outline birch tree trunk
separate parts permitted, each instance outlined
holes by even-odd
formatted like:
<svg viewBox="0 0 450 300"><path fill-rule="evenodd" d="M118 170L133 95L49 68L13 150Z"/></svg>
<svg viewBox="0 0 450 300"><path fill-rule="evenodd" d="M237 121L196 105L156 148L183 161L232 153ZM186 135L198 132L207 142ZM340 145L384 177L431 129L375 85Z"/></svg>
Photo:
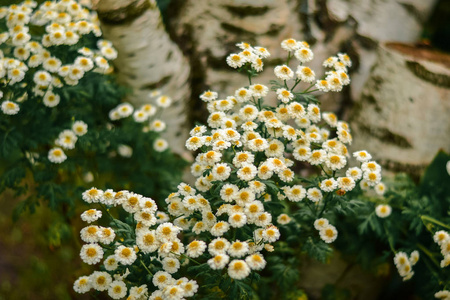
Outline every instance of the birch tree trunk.
<svg viewBox="0 0 450 300"><path fill-rule="evenodd" d="M440 148L450 153L450 55L444 54L399 43L386 43L379 48L376 62L362 93L361 100L353 109L351 123L354 135L358 136L353 146L355 150L366 149L374 154L384 167L392 171L405 171L418 177L428 163L429 164Z"/></svg>
<svg viewBox="0 0 450 300"><path fill-rule="evenodd" d="M129 96L129 101L136 105L150 103L149 92L155 89L159 89L174 100L172 106L164 111L162 118L168 125L164 135L168 140L173 151L182 154L185 150L184 145L187 135L185 103L190 95L189 79L190 67L179 48L170 38L162 22L160 12L154 1L146 0L97 0L93 7L97 10L105 38L111 40L118 51L118 57L114 62L115 67L120 81L133 89L133 94Z"/></svg>
<svg viewBox="0 0 450 300"><path fill-rule="evenodd" d="M326 110L340 111L341 117L350 97L355 100L359 99L362 87L375 60L377 45L381 42L392 40L406 42L412 42L419 38L423 23L427 18L436 1L410 0L399 1L395 0L286 0L224 0L220 1L208 0L173 0L171 7L171 32L185 52L190 54L191 64L196 66L192 77L196 83L193 87L193 99L205 89L209 88L228 95L247 80L226 65L225 58L229 53L237 51L234 44L243 41L268 48L272 55L266 62L266 70L258 80L266 85L273 76L272 67L282 62L287 55L279 46L281 41L290 37L300 40L305 40L310 43L315 54L315 58L311 65L317 71L322 70L321 64L323 60L339 51L346 51L355 62L351 72L353 81L349 89L343 93L331 94L321 98Z"/></svg>

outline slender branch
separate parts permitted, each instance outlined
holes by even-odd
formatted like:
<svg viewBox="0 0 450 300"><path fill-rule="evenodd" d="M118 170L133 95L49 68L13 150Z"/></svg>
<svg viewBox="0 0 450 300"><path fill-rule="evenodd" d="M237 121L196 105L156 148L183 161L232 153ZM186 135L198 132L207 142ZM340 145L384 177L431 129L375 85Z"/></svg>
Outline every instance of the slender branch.
<svg viewBox="0 0 450 300"><path fill-rule="evenodd" d="M420 216L423 222L425 220L440 226L445 228L450 229L450 226L443 223L431 217L424 215Z"/></svg>
<svg viewBox="0 0 450 300"><path fill-rule="evenodd" d="M139 257L139 260L142 265L148 273L152 276L153 276L153 274L144 263Z"/></svg>

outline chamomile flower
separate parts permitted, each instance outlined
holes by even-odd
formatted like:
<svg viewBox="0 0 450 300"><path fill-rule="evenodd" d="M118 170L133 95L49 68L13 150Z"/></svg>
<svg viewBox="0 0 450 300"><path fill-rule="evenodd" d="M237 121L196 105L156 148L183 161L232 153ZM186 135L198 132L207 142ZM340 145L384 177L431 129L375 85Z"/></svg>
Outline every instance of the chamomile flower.
<svg viewBox="0 0 450 300"><path fill-rule="evenodd" d="M367 161L369 162L364 162L361 167L362 170L366 173L373 172L377 172L377 173L381 172L381 166L375 162L373 161Z"/></svg>
<svg viewBox="0 0 450 300"><path fill-rule="evenodd" d="M240 118L245 121L252 121L256 119L258 115L259 112L257 108L253 105L246 105L240 109L239 114Z"/></svg>
<svg viewBox="0 0 450 300"><path fill-rule="evenodd" d="M116 248L114 253L117 261L122 264L125 265L129 265L133 264L137 257L135 250L131 247L126 247L122 245Z"/></svg>
<svg viewBox="0 0 450 300"><path fill-rule="evenodd" d="M228 266L228 275L232 278L238 280L244 279L245 278L250 274L251 270L247 264L244 260L232 260Z"/></svg>
<svg viewBox="0 0 450 300"><path fill-rule="evenodd" d="M338 187L343 190L346 191L352 191L355 186L355 182L353 178L351 177L339 177L337 180Z"/></svg>
<svg viewBox="0 0 450 300"><path fill-rule="evenodd" d="M157 138L154 142L153 144L153 148L158 152L162 152L168 149L169 145L167 141L165 139L161 138Z"/></svg>
<svg viewBox="0 0 450 300"><path fill-rule="evenodd" d="M239 179L246 181L250 181L250 180L254 179L257 173L257 169L253 164L243 163L241 167L237 172L237 175Z"/></svg>
<svg viewBox="0 0 450 300"><path fill-rule="evenodd" d="M274 72L276 77L282 80L289 80L293 78L294 76L294 72L286 65L283 65L275 67Z"/></svg>
<svg viewBox="0 0 450 300"><path fill-rule="evenodd" d="M362 173L361 169L357 167L352 167L354 168L349 168L346 172L346 176L353 178L354 180L358 180L362 178Z"/></svg>
<svg viewBox="0 0 450 300"><path fill-rule="evenodd" d="M334 178L330 178L323 180L319 185L322 190L326 192L331 192L335 190L338 186L338 184Z"/></svg>
<svg viewBox="0 0 450 300"><path fill-rule="evenodd" d="M307 198L313 202L317 202L321 200L322 200L323 196L321 191L317 188L309 188L307 191Z"/></svg>
<svg viewBox="0 0 450 300"><path fill-rule="evenodd" d="M242 67L245 63L246 61L242 54L238 54L235 53L231 54L226 58L226 60L227 64L234 69Z"/></svg>
<svg viewBox="0 0 450 300"><path fill-rule="evenodd" d="M227 222L221 221L220 221L215 224L214 224L210 230L210 231L212 235L217 237L221 236L226 232L229 230L229 226L230 226Z"/></svg>
<svg viewBox="0 0 450 300"><path fill-rule="evenodd" d="M281 44L282 49L286 50L287 51L291 52L298 49L300 47L300 43L295 40L291 38L292 39L287 39L282 41Z"/></svg>
<svg viewBox="0 0 450 300"><path fill-rule="evenodd" d="M64 162L67 158L67 157L62 149L58 147L56 147L49 150L48 154L48 158L50 162L55 163L60 163Z"/></svg>
<svg viewBox="0 0 450 300"><path fill-rule="evenodd" d="M230 215L228 221L231 227L238 228L240 228L247 224L247 219L246 215L240 212L238 212Z"/></svg>
<svg viewBox="0 0 450 300"><path fill-rule="evenodd" d="M72 131L78 136L82 136L86 134L87 132L88 125L85 122L81 121L75 121L73 125L72 126Z"/></svg>
<svg viewBox="0 0 450 300"><path fill-rule="evenodd" d="M308 62L312 60L314 56L312 51L308 48L302 47L294 52L295 57L302 63L304 63Z"/></svg>
<svg viewBox="0 0 450 300"><path fill-rule="evenodd" d="M90 275L89 279L91 283L93 288L98 291L106 291L109 287L112 282L112 278L111 275L106 272L103 272L95 271Z"/></svg>
<svg viewBox="0 0 450 300"><path fill-rule="evenodd" d="M215 270L219 270L222 269L228 264L229 260L229 256L223 253L215 255L213 258L212 258L207 261L207 262L211 269Z"/></svg>
<svg viewBox="0 0 450 300"><path fill-rule="evenodd" d="M207 247L205 242L198 240L194 240L188 245L186 249L186 253L188 257L195 258L201 256L204 252L206 248Z"/></svg>
<svg viewBox="0 0 450 300"><path fill-rule="evenodd" d="M321 230L329 226L329 222L328 220L324 218L319 218L321 219L316 219L314 223L314 226L316 230Z"/></svg>
<svg viewBox="0 0 450 300"><path fill-rule="evenodd" d="M259 271L260 270L264 269L265 265L266 267L266 262L264 258L261 254L257 253L256 253L249 256L245 259L245 261L250 268L250 269Z"/></svg>
<svg viewBox="0 0 450 300"><path fill-rule="evenodd" d="M165 130L166 128L166 123L161 120L157 120L159 119L152 121L150 124L150 129L156 132L161 132Z"/></svg>
<svg viewBox="0 0 450 300"><path fill-rule="evenodd" d="M381 196L384 195L385 191L386 191L386 187L384 183L381 182L376 185L375 185L374 189L377 194Z"/></svg>
<svg viewBox="0 0 450 300"><path fill-rule="evenodd" d="M285 225L290 223L291 219L287 214L280 214L277 218L277 223L281 225Z"/></svg>
<svg viewBox="0 0 450 300"><path fill-rule="evenodd" d="M162 261L162 266L164 270L165 271L171 274L177 272L180 267L180 263L178 259L171 257L165 257Z"/></svg>
<svg viewBox="0 0 450 300"><path fill-rule="evenodd" d="M292 100L294 99L294 94L288 90L284 88L279 88L281 89L277 89L276 93L277 95L277 99L284 103L288 103Z"/></svg>
<svg viewBox="0 0 450 300"><path fill-rule="evenodd" d="M369 172L364 173L363 179L364 178L365 182L366 181L369 186L376 186L381 180L381 174L378 172L369 171Z"/></svg>
<svg viewBox="0 0 450 300"><path fill-rule="evenodd" d="M346 165L346 160L345 156L340 155L336 154L330 153L325 161L327 167L333 171L341 169Z"/></svg>
<svg viewBox="0 0 450 300"><path fill-rule="evenodd" d="M127 287L125 283L123 281L119 280L114 280L110 285L108 289L108 295L113 299L120 299L126 296L127 292Z"/></svg>
<svg viewBox="0 0 450 300"><path fill-rule="evenodd" d="M327 154L325 150L319 149L321 150L316 150L312 151L309 157L308 162L312 165L319 165L326 161L327 155Z"/></svg>
<svg viewBox="0 0 450 300"><path fill-rule="evenodd" d="M308 67L303 66L299 66L296 72L297 78L304 82L306 82L311 83L315 81L315 74L313 70L312 70ZM309 49L306 51L310 51ZM302 51L300 50L299 50L297 51Z"/></svg>
<svg viewBox="0 0 450 300"><path fill-rule="evenodd" d="M83 245L80 252L80 256L83 261L84 262L90 265L99 263L103 257L103 250L98 244L94 243L90 244L87 244Z"/></svg>
<svg viewBox="0 0 450 300"><path fill-rule="evenodd" d="M253 96L258 99L264 97L268 94L269 89L267 86L260 84L254 84L249 87L249 88Z"/></svg>
<svg viewBox="0 0 450 300"><path fill-rule="evenodd" d="M60 146L65 149L72 149L74 148L78 138L75 133L71 130L63 130L59 135L57 140L55 141L56 145Z"/></svg>
<svg viewBox="0 0 450 300"><path fill-rule="evenodd" d="M450 239L450 237L449 233L443 230L440 230L435 233L433 237L434 242L438 243L440 245L445 241L449 239Z"/></svg>
<svg viewBox="0 0 450 300"><path fill-rule="evenodd" d="M337 237L338 233L335 227L334 226L329 224L320 229L319 234L320 234L320 238L326 243L331 243L335 241Z"/></svg>
<svg viewBox="0 0 450 300"><path fill-rule="evenodd" d="M2 112L7 115L13 115L17 114L20 110L20 109L19 105L11 101L5 100L7 101L3 101L1 107Z"/></svg>
<svg viewBox="0 0 450 300"><path fill-rule="evenodd" d="M390 206L386 204L380 204L379 206L378 204L375 210L376 214L379 218L385 218L391 215L392 210L391 206Z"/></svg>
<svg viewBox="0 0 450 300"><path fill-rule="evenodd" d="M86 222L89 223L91 223L98 220L102 216L102 212L98 210L94 209L91 209L86 211L81 214L81 219Z"/></svg>
<svg viewBox="0 0 450 300"><path fill-rule="evenodd" d="M81 276L75 281L73 287L74 291L81 294L86 293L92 288L90 277L86 276Z"/></svg>

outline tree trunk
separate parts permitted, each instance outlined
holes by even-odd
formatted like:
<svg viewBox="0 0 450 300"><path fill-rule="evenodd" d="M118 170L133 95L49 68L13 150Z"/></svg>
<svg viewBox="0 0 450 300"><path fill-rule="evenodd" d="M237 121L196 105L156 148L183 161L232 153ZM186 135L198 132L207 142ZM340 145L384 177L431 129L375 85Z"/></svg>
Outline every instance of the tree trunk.
<svg viewBox="0 0 450 300"><path fill-rule="evenodd" d="M351 72L353 81L349 89L341 93L328 94L321 98L324 109L336 111L342 116L350 97L356 100L360 97L361 90L375 59L377 45L381 42L392 40L411 42L417 40L420 36L423 22L428 16L436 1L410 0L401 1L391 0L281 0L277 1L245 0L238 1L228 0L221 1L207 0L173 0L171 8L171 32L185 52L189 54L193 68L193 99L198 99L198 95L204 90L210 88L225 96L233 92L247 80L226 65L225 58L229 53L237 51L235 44L242 41L268 48L272 55L266 62L266 70L257 81L267 84L269 79L273 78L273 67L285 60L286 54L279 46L281 41L287 38L309 41L315 54L315 60L309 65L319 73L323 71L321 64L328 57L340 51L346 51L355 62Z"/></svg>
<svg viewBox="0 0 450 300"><path fill-rule="evenodd" d="M354 135L358 136L353 146L354 150L365 149L372 153L388 170L397 171L405 171L414 175L419 176L424 167L431 162L440 148L450 152L450 56L448 55L399 43L386 43L379 48L377 59L369 78L362 93L361 100L353 109L351 123Z"/></svg>
<svg viewBox="0 0 450 300"><path fill-rule="evenodd" d="M186 101L190 95L189 79L190 67L177 45L172 42L163 25L160 12L154 1L144 0L99 0L93 4L98 13L102 26L103 33L105 38L111 40L118 51L118 57L114 63L120 81L133 89L133 93L129 97L130 102L136 105L150 103L149 92L155 89L159 89L174 100L172 106L164 111L162 118L167 124L167 129L164 135L169 141L172 150L179 153L185 152L184 144L187 136L185 105Z"/></svg>

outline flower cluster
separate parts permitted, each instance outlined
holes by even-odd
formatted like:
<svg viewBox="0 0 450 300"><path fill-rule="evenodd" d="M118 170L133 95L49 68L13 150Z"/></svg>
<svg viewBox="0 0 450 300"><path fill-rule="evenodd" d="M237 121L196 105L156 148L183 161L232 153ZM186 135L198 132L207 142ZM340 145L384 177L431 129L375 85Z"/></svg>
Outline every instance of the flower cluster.
<svg viewBox="0 0 450 300"><path fill-rule="evenodd" d="M187 261L185 256L197 257L204 248L199 242L196 246L195 241L186 246L182 242L178 237L181 228L170 223L168 217L164 212L160 212L154 200L132 192L126 191L115 192L111 190L103 191L95 188L91 188L83 193L82 197L84 201L90 204L97 204L106 209L111 219L111 227L104 227L91 224L80 231L81 238L86 244L81 247L80 257L86 264L99 264L103 259L103 267L105 271L96 271L88 276L83 276L77 279L74 284L74 290L79 293L85 293L93 289L100 291L107 291L109 296L114 299L121 299L127 295L133 299L164 299L180 299L193 296L198 288L197 283L184 277L177 279L172 276ZM152 285L134 285L133 280L127 277L136 266L144 267L150 276ZM134 229L111 216L109 210L115 207L122 209L129 214L135 224ZM96 222L102 216L102 211L91 209L82 213L81 218L88 223ZM154 292L148 291L153 288Z"/></svg>
<svg viewBox="0 0 450 300"><path fill-rule="evenodd" d="M67 157L62 148L67 149L74 149L79 136L82 136L87 133L88 126L85 122L81 121L75 121L73 124L71 129L64 130L59 134L57 139L55 140L55 144L60 147L55 147L50 150L48 154L48 158L50 162L55 163L61 163L67 159Z"/></svg>
<svg viewBox="0 0 450 300"><path fill-rule="evenodd" d="M95 48L87 48L91 34L98 38L101 34L96 15L80 5L75 1L63 1L48 1L41 4L37 9L37 1L27 1L19 5L12 5L0 8L0 20L5 19L8 31L0 33L0 46L4 49L0 53L0 77L8 89L0 94L7 99L1 105L3 114L12 115L17 114L20 109L19 105L11 100L14 99L18 102L33 98L51 108L57 106L61 100L58 91L65 85L75 86L88 72L96 72L105 73L110 69L108 61L116 58L117 54L109 41L98 39ZM24 83L28 87L26 92L13 88ZM42 28L45 34L33 36L32 32L38 32L34 27ZM4 57L3 52L12 54L14 57Z"/></svg>
<svg viewBox="0 0 450 300"><path fill-rule="evenodd" d="M394 258L394 262L400 275L403 279L405 281L410 279L414 275L414 271L412 270L412 266L413 266L418 262L419 258L419 252L417 251L413 251L408 258L408 255L404 252L399 251L401 252L397 252Z"/></svg>
<svg viewBox="0 0 450 300"><path fill-rule="evenodd" d="M242 284L255 278L256 272L266 268L266 255L276 250L276 243L281 237L280 230L302 227L303 235L322 243L317 249L326 249L338 236L337 228L331 224L336 203L347 200L343 197L357 187L371 188L381 184L381 168L365 150L353 153L360 167L346 168L350 156L347 147L352 141L349 125L330 112L321 112L316 99L311 93L326 90L316 86L318 82L311 78L304 64L314 57L307 43L291 39L283 42L281 46L289 52L285 65L275 67L275 74L282 82L272 82L272 88L251 81L263 67L262 60L270 55L267 49L243 43L237 45L242 51L227 58L227 64L248 74L249 85L237 89L233 95L222 98L215 91L206 91L200 97L206 104L209 114L206 125L194 126L186 143L187 149L198 152L190 171L196 178L194 186L180 182L177 191L166 197L167 213L159 225L141 202L150 203L146 198L129 192L121 194L119 202L109 197L95 189L86 192L83 197L88 202L101 202L105 205L119 205L133 216L125 223L138 222L127 243L117 242L114 247L115 260L126 266L137 263L137 258L152 255L151 282L167 297L168 287L159 285L172 278L170 274L180 272L180 266L194 262L201 271L197 275L200 280L219 285L221 278ZM350 63L347 56L341 54L332 66L336 71L324 73L325 82L339 80L341 87L345 84L339 72L345 72ZM133 109L126 103L110 111L110 119L115 120L133 115ZM320 168L321 173L311 180L296 175L296 171L306 164ZM291 55L297 58L298 71L296 78L289 72ZM264 97L275 96L278 100L276 107L263 104ZM118 258L123 248L130 252L130 262ZM157 120L150 123L150 129L158 128ZM154 273L156 262L163 268ZM143 111L144 107L135 112L135 119ZM98 212L92 211L92 219L97 218ZM289 214L300 210L303 214ZM142 266L148 270L149 262ZM326 91L338 91L337 87Z"/></svg>
<svg viewBox="0 0 450 300"><path fill-rule="evenodd" d="M325 78L316 82L315 72L303 64L313 60L313 53L307 43L289 39L282 42L282 48L289 52L286 64L275 67L274 71L277 78L283 80L282 84L275 82L272 88L278 101L277 107L263 106L263 98L271 94L269 87L251 81L259 69L255 67L255 63L271 54L264 48L254 47L246 43L236 44L243 51L228 56L227 63L234 68L240 68L248 71L250 85L236 90L234 94L221 99L215 91L206 91L199 98L206 102L209 111L208 126L196 126L191 132L191 136L186 143L186 148L193 151L202 150L191 169L193 175L198 177L195 186L197 190L204 194L202 199L207 199L208 191L215 190L220 191L218 204L224 204L217 209L216 217L225 213L229 215L228 223L237 227L232 218L238 211L229 209L237 205L244 214L239 218L238 227L256 224L253 215L248 213L248 205L258 205L257 211L260 215L271 214L263 210L265 201L286 199L292 202L310 201L315 205L319 206L335 192L342 195L353 190L358 182L362 188L375 187L376 192L382 196L385 188L381 180L381 166L375 162L367 151L357 151L353 155L361 166L345 169L349 156L346 144L351 144L352 138L348 124L338 120L337 116L330 112L321 112L317 103L309 94L315 91L338 91L351 81L346 72L351 63L347 55L339 54L326 60L323 66L335 68L335 71L325 73ZM321 180L315 185L301 185L295 175L294 168L302 162L322 168ZM327 220L319 218L315 225L322 239L328 243L336 240L337 230ZM173 215L185 210L195 212L195 207L185 207L188 202L180 190L173 198L168 198L169 207L174 202L178 208ZM203 218L200 222L202 230L211 230L215 222L209 222ZM275 195L266 191L266 182L275 183L278 188ZM292 71L289 65L291 56L297 59L297 72ZM296 91L295 88L307 83L303 91ZM192 196L197 199L203 196L193 192ZM195 230L200 225L194 225Z"/></svg>
<svg viewBox="0 0 450 300"><path fill-rule="evenodd" d="M434 241L439 245L441 249L441 253L443 257L443 259L440 264L441 268L444 268L450 265L450 236L448 232L443 230L440 230L435 233L433 237Z"/></svg>

